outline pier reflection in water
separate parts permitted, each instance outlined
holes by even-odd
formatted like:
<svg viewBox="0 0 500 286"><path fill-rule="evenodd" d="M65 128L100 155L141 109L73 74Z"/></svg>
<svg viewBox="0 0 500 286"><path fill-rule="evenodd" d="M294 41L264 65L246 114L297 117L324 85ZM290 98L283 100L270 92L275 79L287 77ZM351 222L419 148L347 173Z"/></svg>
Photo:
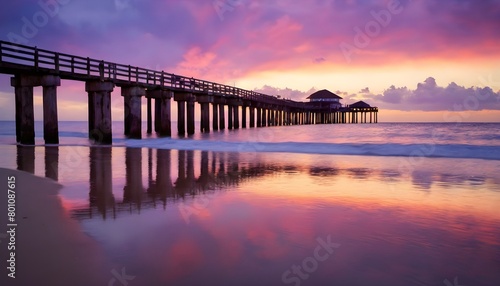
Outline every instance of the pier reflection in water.
<svg viewBox="0 0 500 286"><path fill-rule="evenodd" d="M500 179L487 169L472 175L467 173L453 173L447 168L416 168L406 179L397 162L380 168L370 168L356 164L344 164L322 159L312 163L308 160L287 160L279 154L256 154L213 152L205 151L103 147L79 147L80 151L70 150L63 151L64 157L60 158L60 150L68 147L51 146L39 147L18 145L17 150L17 169L35 174L35 164L44 165L44 176L57 181L61 171L69 181L76 173L88 172L88 183L89 187L88 208L75 210L75 216L82 218L91 217L98 213L104 218L116 217L116 211L139 212L143 208L162 206L166 207L167 202L216 191L224 191L255 178L285 174L305 174L318 185L332 185L332 191L339 191L334 185L335 179L350 179L352 183L374 180L383 182L389 190L394 190L400 182L409 179L415 190L429 191L435 186L447 189L472 186L499 192ZM76 156L84 157L86 153L89 157L77 164L72 163ZM353 156L329 156L333 158L349 158ZM117 188L123 191L116 200Z"/></svg>
<svg viewBox="0 0 500 286"><path fill-rule="evenodd" d="M83 147L69 151L67 147L31 147L17 146L17 169L37 174L41 173L66 185L70 190L62 190L61 200L72 217L78 220L84 231L97 240L111 257L119 257L117 263L126 267L128 273L137 277L133 282L142 285L195 285L209 281L214 285L277 285L283 283L282 274L293 265L302 263L317 246L317 239L329 237L341 246L330 259L320 264L307 280L308 285L370 285L441 285L444 279L453 280L457 275L463 285L497 285L500 249L500 215L497 208L500 198L500 180L495 161L467 160L429 159L432 164L417 166L409 174L400 170L400 158L380 158L374 157L232 153L100 147ZM183 204L189 209L198 197L202 207L187 222L180 211ZM73 164L66 162L73 152L85 157ZM83 194L83 199L74 204L73 193ZM248 277L248 281L241 283L240 276ZM448 167L460 164L461 169ZM152 265L150 269L144 269L143 265Z"/></svg>

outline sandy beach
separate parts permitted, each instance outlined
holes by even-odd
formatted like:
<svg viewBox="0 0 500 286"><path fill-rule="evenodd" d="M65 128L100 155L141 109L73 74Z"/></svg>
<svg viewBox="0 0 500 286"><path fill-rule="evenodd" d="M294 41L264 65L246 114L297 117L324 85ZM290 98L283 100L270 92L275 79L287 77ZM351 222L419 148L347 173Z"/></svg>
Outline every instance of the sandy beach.
<svg viewBox="0 0 500 286"><path fill-rule="evenodd" d="M8 278L4 268L1 280L3 285L104 285L103 281L107 281L112 278L111 267L103 256L98 244L82 232L76 221L72 220L61 206L61 200L58 194L62 186L50 179L38 177L26 172L8 169L0 168L0 177L6 182L8 176L16 176L16 214L17 226L15 238L16 268L15 279ZM8 238L3 238L0 246L2 261L7 255L7 248ZM2 213L6 213L7 195L1 195L0 200ZM5 220L3 220L0 233L5 234L7 230ZM3 260L2 265L7 264Z"/></svg>

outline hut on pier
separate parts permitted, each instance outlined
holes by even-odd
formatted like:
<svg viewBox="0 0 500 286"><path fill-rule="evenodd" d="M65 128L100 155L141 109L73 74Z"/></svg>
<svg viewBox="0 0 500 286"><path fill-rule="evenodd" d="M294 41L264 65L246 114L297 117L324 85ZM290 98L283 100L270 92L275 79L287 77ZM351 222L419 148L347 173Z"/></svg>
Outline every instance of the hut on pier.
<svg viewBox="0 0 500 286"><path fill-rule="evenodd" d="M309 99L311 105L317 105L331 109L338 109L342 107L340 100L343 98L336 94L325 89L318 91L310 95L310 96L306 98Z"/></svg>
<svg viewBox="0 0 500 286"><path fill-rule="evenodd" d="M356 102L348 106L349 107L353 109L366 109L371 108L371 106L363 101L359 101L357 102Z"/></svg>

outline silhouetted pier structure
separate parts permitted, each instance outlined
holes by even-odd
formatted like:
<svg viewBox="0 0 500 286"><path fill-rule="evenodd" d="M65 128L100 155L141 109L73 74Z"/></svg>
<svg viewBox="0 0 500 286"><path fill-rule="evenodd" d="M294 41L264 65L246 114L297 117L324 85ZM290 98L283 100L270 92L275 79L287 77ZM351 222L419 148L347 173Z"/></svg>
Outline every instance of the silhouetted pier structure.
<svg viewBox="0 0 500 286"><path fill-rule="evenodd" d="M142 128L141 99L145 97L147 101L147 133L155 132L160 136L171 136L171 99L178 103L177 132L181 135L192 135L195 131L195 102L200 105L201 113L200 132L206 132L229 129L308 124L353 123L367 123L366 114L370 113L370 123L377 123L378 107L333 109L327 106L294 101L226 85L164 72L45 50L34 47L0 41L0 73L15 75L11 80L11 85L15 88L16 140L22 144L32 145L35 141L33 95L33 88L39 86L43 87L43 105L44 139L47 144L55 144L59 143L57 104L57 87L61 85L61 79L85 82L85 88L88 95L88 120L89 137L99 144L108 144L112 143L111 93L117 85L121 90L121 94L124 100L124 132L130 138L141 138Z"/></svg>

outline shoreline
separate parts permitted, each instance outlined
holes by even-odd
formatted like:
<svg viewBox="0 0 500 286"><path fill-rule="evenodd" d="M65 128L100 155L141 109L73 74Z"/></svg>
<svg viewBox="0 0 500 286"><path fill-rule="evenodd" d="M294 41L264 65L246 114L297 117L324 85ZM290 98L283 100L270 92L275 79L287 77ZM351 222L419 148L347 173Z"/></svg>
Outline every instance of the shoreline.
<svg viewBox="0 0 500 286"><path fill-rule="evenodd" d="M26 172L8 169L0 168L1 179L7 182L7 176L16 176L16 221L18 225L15 235L15 242L16 268L15 279L8 277L4 270L0 279L2 285L101 285L113 277L110 271L108 277L102 277L102 269L108 267L112 269L105 260L97 243L81 231L77 222L70 219L65 212L58 195L63 186L49 179L38 177ZM7 193L3 192L0 201L3 216L0 228L0 233L5 234L7 230L6 219ZM7 257L7 240L0 242L2 258ZM7 264L6 259L2 259L2 265ZM86 276L86 281L77 281Z"/></svg>

